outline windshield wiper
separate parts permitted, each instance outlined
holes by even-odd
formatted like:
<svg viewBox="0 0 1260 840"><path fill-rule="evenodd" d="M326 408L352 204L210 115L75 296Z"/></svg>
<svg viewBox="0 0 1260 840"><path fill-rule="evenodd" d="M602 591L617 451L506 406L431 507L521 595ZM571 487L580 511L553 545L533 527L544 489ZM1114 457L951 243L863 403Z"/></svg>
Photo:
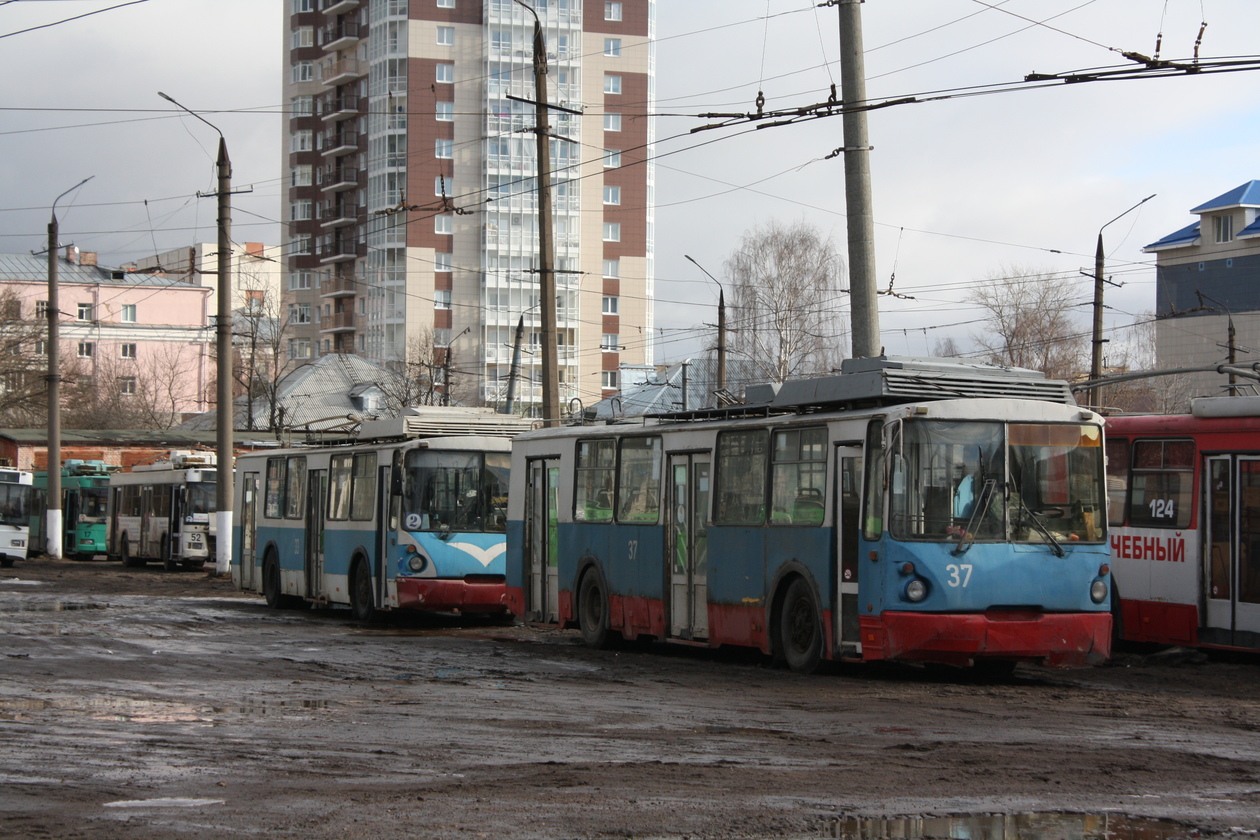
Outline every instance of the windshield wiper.
<svg viewBox="0 0 1260 840"><path fill-rule="evenodd" d="M983 511L986 511L996 486L996 480L992 478L987 478L974 504L971 514L955 548L951 553L954 557L966 552L974 541L974 526Z"/></svg>
<svg viewBox="0 0 1260 840"><path fill-rule="evenodd" d="M1065 552L1062 546L1040 519L1025 503L1021 494L1019 497L1019 503L1021 508L1028 516L1034 526L1048 541L1051 545L1057 557L1061 557L1065 556Z"/></svg>

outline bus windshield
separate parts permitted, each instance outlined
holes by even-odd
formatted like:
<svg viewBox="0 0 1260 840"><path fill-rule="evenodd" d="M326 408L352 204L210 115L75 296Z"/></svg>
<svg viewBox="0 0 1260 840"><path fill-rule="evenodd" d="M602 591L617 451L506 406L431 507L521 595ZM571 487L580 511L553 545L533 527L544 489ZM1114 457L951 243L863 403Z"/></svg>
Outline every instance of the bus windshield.
<svg viewBox="0 0 1260 840"><path fill-rule="evenodd" d="M93 520L104 523L107 513L107 488L102 487L80 488L80 507L79 516L81 521Z"/></svg>
<svg viewBox="0 0 1260 840"><path fill-rule="evenodd" d="M1048 544L1059 554L1065 542L1101 542L1106 539L1102 476L1103 464L1100 428L1092 425L958 421L910 419L895 429L891 454L891 533L897 539L969 542L973 540Z"/></svg>
<svg viewBox="0 0 1260 840"><path fill-rule="evenodd" d="M506 453L485 453L458 451L413 450L406 455L407 492L404 503L407 530L504 532L506 525L506 506L510 455Z"/></svg>
<svg viewBox="0 0 1260 840"><path fill-rule="evenodd" d="M22 526L29 525L30 509L30 500L32 489L30 485L0 484L0 524L12 526Z"/></svg>
<svg viewBox="0 0 1260 840"><path fill-rule="evenodd" d="M217 493L217 485L213 482L189 482L187 486L187 511L188 515L201 514L210 514L216 512Z"/></svg>

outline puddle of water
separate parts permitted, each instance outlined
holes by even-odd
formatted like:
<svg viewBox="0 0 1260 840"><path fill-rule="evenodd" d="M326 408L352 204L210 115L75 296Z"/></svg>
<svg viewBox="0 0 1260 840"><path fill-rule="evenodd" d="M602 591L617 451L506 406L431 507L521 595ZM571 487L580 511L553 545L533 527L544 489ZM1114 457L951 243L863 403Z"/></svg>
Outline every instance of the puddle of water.
<svg viewBox="0 0 1260 840"><path fill-rule="evenodd" d="M849 818L831 821L823 836L845 840L1017 840L1179 840L1198 836L1197 830L1173 821L1138 818L1115 814L1091 814L1051 813L957 815L925 818L912 817L867 819Z"/></svg>
<svg viewBox="0 0 1260 840"><path fill-rule="evenodd" d="M126 800L104 803L103 807L112 808L133 808L162 807L189 808L225 804L225 800L217 799L170 798L158 798L147 800Z"/></svg>
<svg viewBox="0 0 1260 840"><path fill-rule="evenodd" d="M102 610L108 608L107 604L88 602L60 602L24 603L14 606L14 612L47 612L93 610Z"/></svg>

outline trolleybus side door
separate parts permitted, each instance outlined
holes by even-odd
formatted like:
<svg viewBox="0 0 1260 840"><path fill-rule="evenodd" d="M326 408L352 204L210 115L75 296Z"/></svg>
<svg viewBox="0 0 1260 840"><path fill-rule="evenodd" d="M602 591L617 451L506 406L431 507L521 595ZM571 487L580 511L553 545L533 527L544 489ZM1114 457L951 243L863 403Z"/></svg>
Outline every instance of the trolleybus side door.
<svg viewBox="0 0 1260 840"><path fill-rule="evenodd" d="M238 589L254 591L260 582L256 579L256 542L258 491L258 472L245 472L242 479L241 544L237 557L239 574Z"/></svg>
<svg viewBox="0 0 1260 840"><path fill-rule="evenodd" d="M559 503L558 498L560 469L558 458L530 460L527 464L527 493L525 503L525 521L527 532L525 538L528 592L526 596L527 609L525 618L530 621L555 622L559 621L558 530Z"/></svg>
<svg viewBox="0 0 1260 840"><path fill-rule="evenodd" d="M322 598L326 596L326 590L324 570L324 533L327 485L327 470L310 470L307 475L307 490L305 532L305 549L304 566L306 578L306 598Z"/></svg>
<svg viewBox="0 0 1260 840"><path fill-rule="evenodd" d="M1206 458L1206 527L1205 541L1207 553L1206 621L1201 640L1208 643L1253 647L1260 646L1260 458L1252 456L1221 456Z"/></svg>
<svg viewBox="0 0 1260 840"><path fill-rule="evenodd" d="M376 557L377 604L396 606L396 592L391 602L388 586L390 579L390 560L397 556L399 519L402 500L401 493L394 493L395 469L401 481L402 471L402 450L395 450L392 464L378 466L376 517L375 529L377 536L375 549Z"/></svg>
<svg viewBox="0 0 1260 840"><path fill-rule="evenodd" d="M669 544L667 548L670 572L670 635L686 639L708 639L707 568L707 535L706 524L710 486L710 454L670 454L671 493L667 526Z"/></svg>
<svg viewBox="0 0 1260 840"><path fill-rule="evenodd" d="M835 486L833 496L834 509L832 518L835 543L836 590L834 594L833 633L837 657L858 656L861 652L858 612L859 572L859 540L862 534L860 512L862 493L863 460L862 447L855 445L838 445L836 451Z"/></svg>

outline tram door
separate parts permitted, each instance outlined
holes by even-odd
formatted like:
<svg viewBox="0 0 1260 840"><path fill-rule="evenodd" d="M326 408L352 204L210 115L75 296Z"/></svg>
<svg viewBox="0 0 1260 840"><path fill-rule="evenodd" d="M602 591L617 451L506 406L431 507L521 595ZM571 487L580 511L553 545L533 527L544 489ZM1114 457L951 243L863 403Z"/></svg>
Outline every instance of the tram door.
<svg viewBox="0 0 1260 840"><path fill-rule="evenodd" d="M858 656L861 652L858 605L859 581L859 541L861 534L860 510L862 494L863 460L861 446L837 446L836 459L833 518L835 539L834 555L837 565L835 602L838 608L833 610L834 636L837 641L837 651L839 656Z"/></svg>
<svg viewBox="0 0 1260 840"><path fill-rule="evenodd" d="M527 489L525 519L527 531L525 538L527 553L528 587L526 620L550 623L559 621L558 532L558 489L560 472L558 459L537 459L527 463Z"/></svg>
<svg viewBox="0 0 1260 840"><path fill-rule="evenodd" d="M1207 527L1206 542L1208 553L1207 619L1201 640L1212 643L1253 647L1260 645L1260 458L1249 456L1208 457L1206 473L1210 483L1207 489Z"/></svg>
<svg viewBox="0 0 1260 840"><path fill-rule="evenodd" d="M675 454L670 456L671 481L667 553L670 565L670 635L686 639L707 639L709 634L707 604L707 537L706 522L709 504L710 484L710 454Z"/></svg>
<svg viewBox="0 0 1260 840"><path fill-rule="evenodd" d="M246 472L242 479L241 546L237 555L239 574L238 588L249 590L255 590L260 582L256 578L256 532L257 528L258 472Z"/></svg>
<svg viewBox="0 0 1260 840"><path fill-rule="evenodd" d="M324 574L324 518L326 506L327 478L327 470L310 470L307 476L307 498L305 524L305 553L304 564L306 579L306 598L321 598L327 596Z"/></svg>

